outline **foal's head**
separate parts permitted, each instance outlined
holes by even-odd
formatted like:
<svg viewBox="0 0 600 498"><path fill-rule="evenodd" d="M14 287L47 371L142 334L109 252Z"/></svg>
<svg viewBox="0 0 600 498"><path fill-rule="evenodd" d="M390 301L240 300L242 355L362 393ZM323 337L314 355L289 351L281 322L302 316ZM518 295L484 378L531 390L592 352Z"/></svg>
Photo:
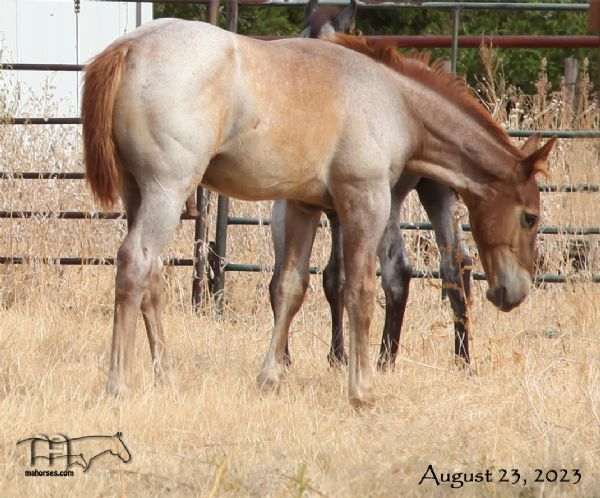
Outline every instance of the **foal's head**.
<svg viewBox="0 0 600 498"><path fill-rule="evenodd" d="M486 296L496 306L503 311L509 311L520 304L528 294L531 276L534 270L535 252L535 241L540 215L540 195L535 177L537 173L547 174L546 166L549 155L555 143L555 138L548 141L543 147L539 148L540 136L532 136L522 148L523 157L516 161L510 177L490 184L485 195L464 195L469 211L473 235L478 247L483 267L486 273L489 286Z"/></svg>

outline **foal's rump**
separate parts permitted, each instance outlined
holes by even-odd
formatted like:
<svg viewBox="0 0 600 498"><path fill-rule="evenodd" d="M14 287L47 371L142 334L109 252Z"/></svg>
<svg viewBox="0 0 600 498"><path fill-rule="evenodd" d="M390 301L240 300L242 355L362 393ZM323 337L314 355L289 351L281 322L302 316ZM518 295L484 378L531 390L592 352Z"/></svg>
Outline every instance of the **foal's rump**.
<svg viewBox="0 0 600 498"><path fill-rule="evenodd" d="M165 188L191 190L200 182L207 160L220 145L235 98L235 89L230 82L234 81L235 63L235 42L225 31L212 29L203 24L172 20L124 41L129 46L124 74L115 103L114 134L124 167L136 180L140 188L144 189L144 182L159 180Z"/></svg>

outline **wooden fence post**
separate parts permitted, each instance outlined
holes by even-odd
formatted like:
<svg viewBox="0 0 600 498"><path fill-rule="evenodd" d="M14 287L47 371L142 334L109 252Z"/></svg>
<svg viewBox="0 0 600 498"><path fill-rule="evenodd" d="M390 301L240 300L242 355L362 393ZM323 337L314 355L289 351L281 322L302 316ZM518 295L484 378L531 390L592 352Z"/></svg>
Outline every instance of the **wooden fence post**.
<svg viewBox="0 0 600 498"><path fill-rule="evenodd" d="M564 60L564 74L565 96L564 109L565 115L569 124L571 123L574 114L575 98L575 94L578 71L578 61L573 57L569 57Z"/></svg>
<svg viewBox="0 0 600 498"><path fill-rule="evenodd" d="M588 21L588 31L591 33L600 35L600 0L589 0ZM600 87L600 49L597 55L597 69L595 79L595 86L596 88Z"/></svg>

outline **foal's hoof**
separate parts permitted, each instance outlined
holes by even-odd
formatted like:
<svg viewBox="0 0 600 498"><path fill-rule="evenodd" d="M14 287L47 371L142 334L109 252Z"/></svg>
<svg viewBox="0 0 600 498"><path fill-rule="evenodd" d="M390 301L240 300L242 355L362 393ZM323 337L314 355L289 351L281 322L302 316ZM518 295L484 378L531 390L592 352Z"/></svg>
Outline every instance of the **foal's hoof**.
<svg viewBox="0 0 600 498"><path fill-rule="evenodd" d="M340 368L348 365L348 358L345 353L337 354L330 352L327 357L328 362L331 368Z"/></svg>
<svg viewBox="0 0 600 498"><path fill-rule="evenodd" d="M291 355L287 354L284 354L283 359L283 364L285 368L291 367L292 361Z"/></svg>
<svg viewBox="0 0 600 498"><path fill-rule="evenodd" d="M367 385L358 385L350 386L349 393L349 401L352 406L357 409L370 407L374 405L375 401L375 398L372 386L371 387L370 383Z"/></svg>
<svg viewBox="0 0 600 498"><path fill-rule="evenodd" d="M392 359L388 358L379 358L378 362L377 363L377 370L381 372L393 372L395 369L395 363Z"/></svg>
<svg viewBox="0 0 600 498"><path fill-rule="evenodd" d="M169 388L174 389L175 385L174 377L171 369L167 367L163 367L155 371L154 379L154 383L155 387L164 388Z"/></svg>
<svg viewBox="0 0 600 498"><path fill-rule="evenodd" d="M280 388L280 376L277 375L270 371L264 370L257 376L257 383L262 392L266 394L273 393L278 393Z"/></svg>
<svg viewBox="0 0 600 498"><path fill-rule="evenodd" d="M358 395L357 394L349 396L349 401L352 407L356 409L361 409L373 407L375 404L375 398L372 392L369 393Z"/></svg>
<svg viewBox="0 0 600 498"><path fill-rule="evenodd" d="M123 383L119 382L111 381L109 378L106 388L105 392L106 396L115 397L120 397L128 394L129 390Z"/></svg>
<svg viewBox="0 0 600 498"><path fill-rule="evenodd" d="M473 370L471 365L469 361L464 358L459 356L455 356L454 361L456 367L460 370L464 372L469 375L473 373Z"/></svg>

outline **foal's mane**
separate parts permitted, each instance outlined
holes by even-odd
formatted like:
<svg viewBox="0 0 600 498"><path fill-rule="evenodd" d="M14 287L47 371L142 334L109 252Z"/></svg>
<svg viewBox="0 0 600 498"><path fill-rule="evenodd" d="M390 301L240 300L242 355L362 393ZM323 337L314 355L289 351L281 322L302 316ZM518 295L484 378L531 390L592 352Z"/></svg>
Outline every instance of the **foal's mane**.
<svg viewBox="0 0 600 498"><path fill-rule="evenodd" d="M326 37L327 40L368 56L403 75L423 84L440 94L446 96L455 103L492 135L508 147L510 151L518 157L523 157L523 153L510 140L503 128L496 122L485 108L472 96L468 87L465 82L442 68L442 60L437 60L430 64L428 55L405 56L400 54L393 45L383 42L373 42L359 36L353 36L336 33Z"/></svg>

